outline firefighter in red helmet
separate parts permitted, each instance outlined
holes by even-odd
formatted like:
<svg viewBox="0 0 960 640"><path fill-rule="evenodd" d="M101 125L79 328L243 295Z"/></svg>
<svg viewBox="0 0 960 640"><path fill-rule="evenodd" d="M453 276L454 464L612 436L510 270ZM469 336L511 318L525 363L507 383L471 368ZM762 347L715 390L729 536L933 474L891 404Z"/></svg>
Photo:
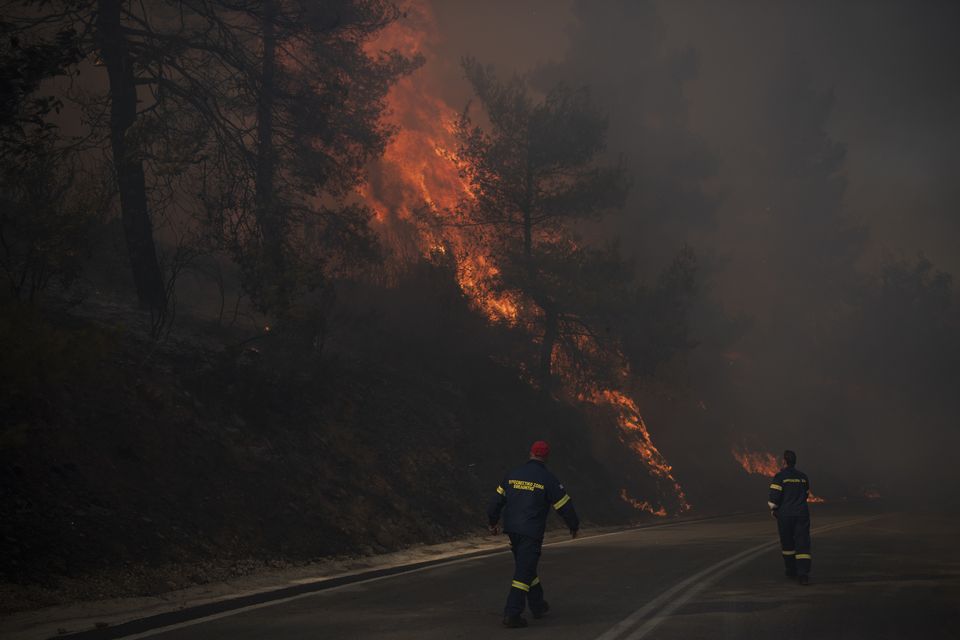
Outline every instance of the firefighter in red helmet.
<svg viewBox="0 0 960 640"><path fill-rule="evenodd" d="M513 579L504 612L503 625L510 628L525 627L528 622L521 616L527 603L534 618L538 619L549 610L540 581L537 567L540 557L547 517L550 509L556 510L566 523L573 538L577 537L579 520L570 498L561 482L544 466L551 450L545 441L540 440L533 443L527 463L508 473L497 487L488 507L489 526L491 533L498 534L501 511L505 509L503 520L503 531L509 535L515 566Z"/></svg>

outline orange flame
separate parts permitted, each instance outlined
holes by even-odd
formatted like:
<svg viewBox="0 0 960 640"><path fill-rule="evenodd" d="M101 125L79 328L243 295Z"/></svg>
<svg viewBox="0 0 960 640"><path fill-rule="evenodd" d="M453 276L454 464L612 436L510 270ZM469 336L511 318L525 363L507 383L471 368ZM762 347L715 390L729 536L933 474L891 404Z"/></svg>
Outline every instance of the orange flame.
<svg viewBox="0 0 960 640"><path fill-rule="evenodd" d="M388 94L389 117L399 128L380 159L371 168L369 181L361 188L361 195L374 212L377 227L386 244L406 257L411 260L449 256L454 260L457 281L466 298L491 321L515 325L536 313L534 305L526 304L519 294L504 291L497 286L500 272L481 229L459 225L455 213L458 204L475 198L469 184L461 175L462 164L457 156L456 120L459 110L445 101L436 66L445 64L433 52L438 49L439 30L429 4L419 1L404 6L404 18L391 25L367 46L370 53L395 49L406 55L425 55L426 66L396 83ZM681 512L690 509L684 491L674 477L672 468L653 443L635 402L624 393L614 390L600 390L580 397L595 404L608 405L616 409L622 441L639 457L654 477L666 483L677 498ZM620 496L634 507L659 516L667 515L667 509L627 497L625 489Z"/></svg>
<svg viewBox="0 0 960 640"><path fill-rule="evenodd" d="M660 517L664 517L668 515L666 509L661 505L656 511L649 502L637 500L629 496L625 488L621 488L620 494L620 498L629 504L635 509L647 512Z"/></svg>
<svg viewBox="0 0 960 640"><path fill-rule="evenodd" d="M744 448L735 448L731 450L732 455L740 464L747 473L767 476L771 477L780 471L782 467L776 457L770 453L758 451L749 451Z"/></svg>
<svg viewBox="0 0 960 640"><path fill-rule="evenodd" d="M757 451L749 451L744 448L739 448L734 447L731 451L732 455L740 464L747 473L757 475L762 475L766 477L772 477L782 469L779 460L772 453ZM810 492L808 492L807 503L826 503L825 499Z"/></svg>
<svg viewBox="0 0 960 640"><path fill-rule="evenodd" d="M391 244L396 244L396 235L412 235L417 259L438 254L455 258L457 282L467 298L491 320L512 323L518 319L520 302L516 295L495 290L499 269L487 255L481 235L455 227L454 211L460 201L474 198L469 185L460 175L461 165L456 153L457 143L454 126L459 112L441 98L442 92L427 69L423 68L394 84L387 98L390 119L400 127L380 159L371 169L372 178L361 190L362 196L373 209L380 233ZM427 4L415 3L405 8L404 18L392 24L368 47L372 50L396 49L407 55L425 54L430 65L436 59L429 53L436 47L438 30L431 10Z"/></svg>
<svg viewBox="0 0 960 640"><path fill-rule="evenodd" d="M582 399L597 404L605 404L615 409L618 414L618 423L621 430L621 438L644 462L651 475L666 482L678 500L680 511L686 511L691 508L684 491L674 476L672 467L654 444L644 420L635 401L620 391L605 389L596 391ZM667 515L662 504L659 509L644 508L655 515ZM625 490L620 496L629 502L624 496Z"/></svg>

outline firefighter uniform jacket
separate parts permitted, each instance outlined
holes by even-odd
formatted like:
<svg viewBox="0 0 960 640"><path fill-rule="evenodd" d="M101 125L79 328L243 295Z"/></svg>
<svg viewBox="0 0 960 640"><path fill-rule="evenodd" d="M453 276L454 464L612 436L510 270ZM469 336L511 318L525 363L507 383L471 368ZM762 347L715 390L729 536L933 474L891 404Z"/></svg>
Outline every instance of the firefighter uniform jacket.
<svg viewBox="0 0 960 640"><path fill-rule="evenodd" d="M489 522L491 526L498 523L502 509L506 508L503 518L503 529L505 533L523 535L542 540L544 534L547 516L551 507L557 511L571 531L579 529L579 520L570 498L559 481L546 467L543 462L531 459L524 465L510 472L497 487L488 507Z"/></svg>
<svg viewBox="0 0 960 640"><path fill-rule="evenodd" d="M772 509L777 511L779 516L809 516L807 501L809 490L809 482L806 474L792 467L785 467L773 477L769 489L768 506Z"/></svg>

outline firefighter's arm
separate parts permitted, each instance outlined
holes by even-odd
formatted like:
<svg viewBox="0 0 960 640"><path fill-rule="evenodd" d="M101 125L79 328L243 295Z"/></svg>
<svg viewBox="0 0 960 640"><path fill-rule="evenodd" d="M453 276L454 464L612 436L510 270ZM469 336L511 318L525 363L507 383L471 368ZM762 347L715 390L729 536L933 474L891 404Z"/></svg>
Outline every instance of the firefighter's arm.
<svg viewBox="0 0 960 640"><path fill-rule="evenodd" d="M574 507L571 499L560 482L555 482L549 487L548 498L552 506L563 519L570 531L572 537L576 538L580 525L579 518Z"/></svg>
<svg viewBox="0 0 960 640"><path fill-rule="evenodd" d="M768 499L768 506L771 512L775 512L779 507L782 500L783 489L782 480L779 473L773 477L769 486Z"/></svg>
<svg viewBox="0 0 960 640"><path fill-rule="evenodd" d="M488 527L491 533L495 535L499 534L499 521L501 512L506 503L506 492L504 487L505 481L497 486L488 504L487 510L488 520Z"/></svg>

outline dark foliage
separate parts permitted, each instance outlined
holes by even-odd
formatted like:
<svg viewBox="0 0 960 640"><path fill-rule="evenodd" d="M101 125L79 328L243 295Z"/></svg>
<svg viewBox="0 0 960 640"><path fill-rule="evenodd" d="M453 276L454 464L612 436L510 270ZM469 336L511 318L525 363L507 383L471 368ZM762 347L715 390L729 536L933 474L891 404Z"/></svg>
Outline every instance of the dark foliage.
<svg viewBox="0 0 960 640"><path fill-rule="evenodd" d="M625 276L618 257L611 251L591 251L578 246L574 225L577 221L598 218L621 204L627 189L622 167L604 165L599 158L605 144L606 119L593 104L587 90L557 85L540 101L535 101L523 78L517 76L501 82L492 70L469 58L462 63L489 125L488 129L474 123L467 108L458 122L459 156L464 163L463 173L476 198L462 204L460 212L467 224L491 229L495 242L496 261L502 271L501 288L519 293L533 304L539 321L540 345L538 377L543 388L550 388L553 371L554 349L558 342L574 333L598 334L594 321L617 294Z"/></svg>

